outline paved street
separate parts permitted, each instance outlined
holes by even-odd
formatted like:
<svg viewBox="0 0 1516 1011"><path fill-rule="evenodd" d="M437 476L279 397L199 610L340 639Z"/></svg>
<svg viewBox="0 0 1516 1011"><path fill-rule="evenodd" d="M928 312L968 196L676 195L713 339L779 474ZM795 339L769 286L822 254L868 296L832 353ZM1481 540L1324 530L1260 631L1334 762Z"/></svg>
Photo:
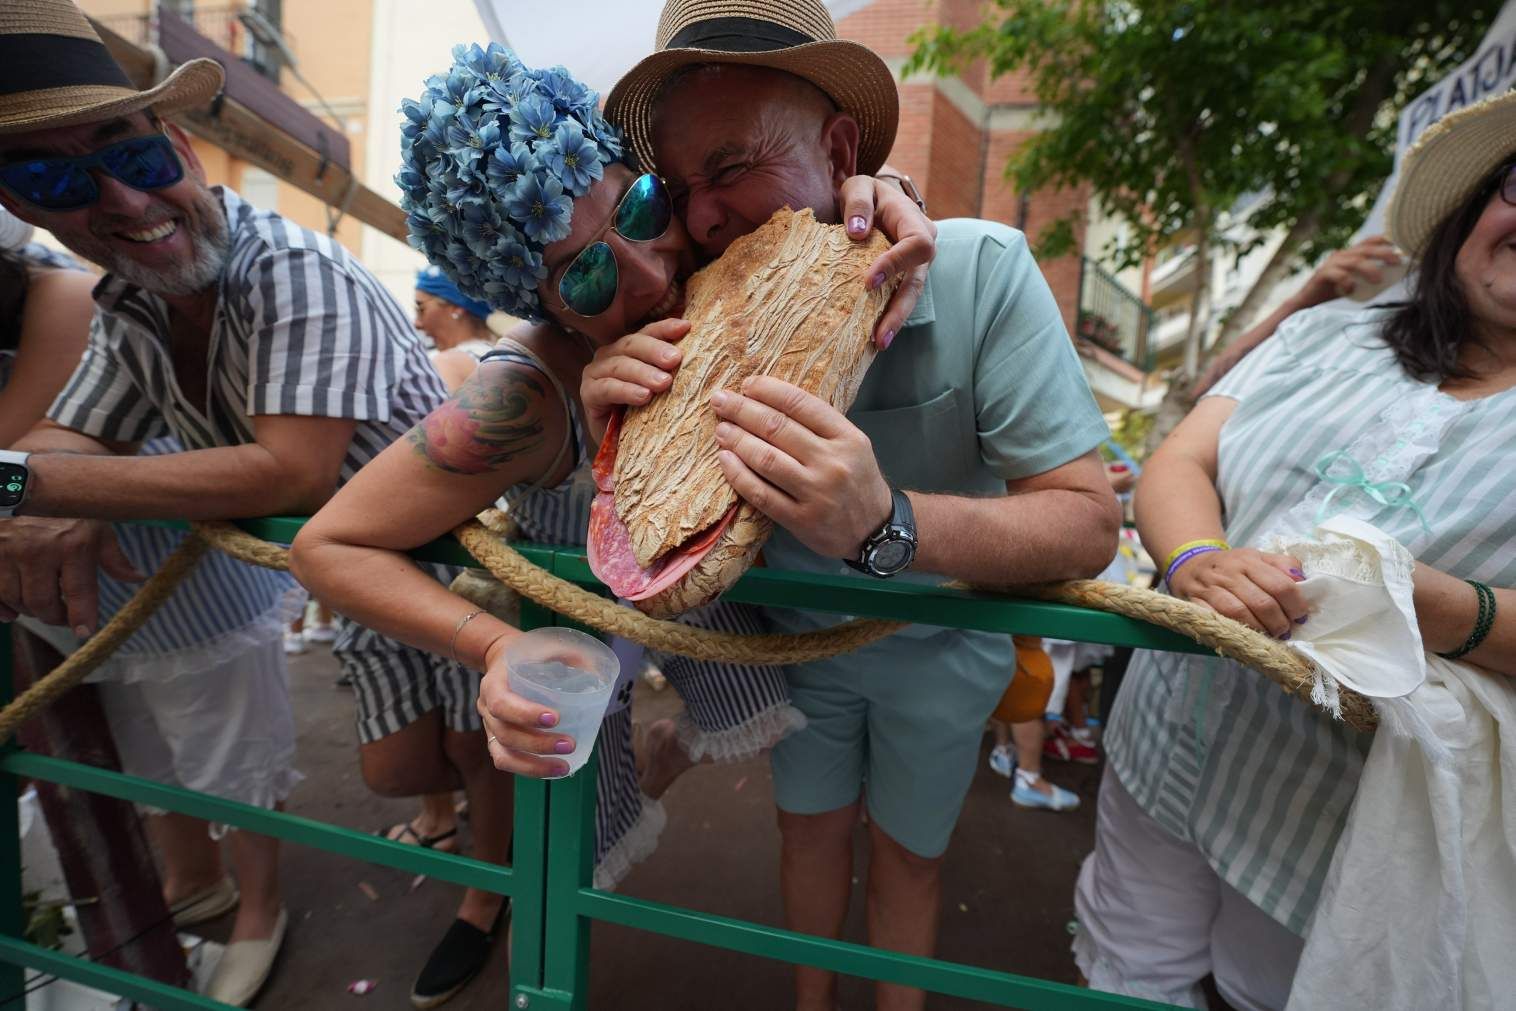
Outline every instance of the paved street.
<svg viewBox="0 0 1516 1011"><path fill-rule="evenodd" d="M1015 809L1006 798L1006 781L981 768L948 859L945 875L941 951L943 957L1071 982L1074 970L1067 954L1073 875L1092 838L1095 772L1085 767L1049 765L1054 780L1078 791L1086 802L1076 814L1056 815ZM404 1011L411 983L431 945L449 925L459 891L451 885L426 880L412 891L412 876L291 846L283 864L292 928L273 981L257 1006L282 1011ZM780 923L776 835L767 762L757 761L736 766L696 768L676 784L665 798L669 821L658 851L623 882L624 893L766 923ZM788 1006L788 968L716 949L599 924L594 930L591 1008L595 1011L771 1011ZM368 830L408 817L414 805L375 797L362 785L356 762L350 693L333 686L337 665L323 650L292 658L292 691L300 732L299 766L306 776L289 806L296 813ZM507 978L503 943L499 962L446 1007L462 1011L504 1009ZM658 694L639 685L638 720L657 719L679 705L671 689ZM846 980L842 1004L849 1009L870 1006L866 982ZM378 979L378 988L362 998L346 993L349 981ZM847 936L862 940L864 921L856 902ZM971 1002L937 998L928 1005L938 1009L972 1008ZM229 917L206 932L214 937L230 928Z"/></svg>

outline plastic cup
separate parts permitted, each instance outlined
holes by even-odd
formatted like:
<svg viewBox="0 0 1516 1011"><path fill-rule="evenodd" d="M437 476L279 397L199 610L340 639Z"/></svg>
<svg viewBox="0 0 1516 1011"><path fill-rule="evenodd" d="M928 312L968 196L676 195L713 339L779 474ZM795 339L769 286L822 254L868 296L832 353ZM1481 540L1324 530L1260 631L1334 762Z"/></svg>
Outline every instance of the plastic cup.
<svg viewBox="0 0 1516 1011"><path fill-rule="evenodd" d="M526 631L508 644L503 655L511 692L559 712L559 722L553 730L573 737L576 749L564 758L571 776L589 760L598 731L613 694L619 671L619 661L611 648L594 637L572 629L551 627Z"/></svg>

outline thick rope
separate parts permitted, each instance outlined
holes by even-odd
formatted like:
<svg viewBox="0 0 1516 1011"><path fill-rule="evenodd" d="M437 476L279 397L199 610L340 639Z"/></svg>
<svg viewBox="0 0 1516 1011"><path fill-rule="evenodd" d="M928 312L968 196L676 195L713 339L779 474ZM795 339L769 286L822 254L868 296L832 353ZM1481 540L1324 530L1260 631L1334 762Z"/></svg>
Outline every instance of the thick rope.
<svg viewBox="0 0 1516 1011"><path fill-rule="evenodd" d="M757 664L796 664L848 652L897 632L906 623L880 620L858 620L800 635L738 635L654 619L553 575L531 563L478 521L471 521L454 530L458 540L494 576L526 598L568 618L656 649L708 661ZM1317 671L1312 663L1300 653L1207 608L1146 590L1098 581L1071 581L1026 591L1042 599L1120 614L1172 630L1262 673L1288 692L1309 700ZM193 535L103 630L53 672L0 711L0 742L18 725L82 679L142 623L171 592L209 544L239 560L272 569L288 569L288 552L226 523L196 523ZM1342 718L1358 730L1372 731L1378 722L1369 700L1345 689L1341 694Z"/></svg>
<svg viewBox="0 0 1516 1011"><path fill-rule="evenodd" d="M115 652L119 645L137 631L172 594L208 548L205 539L192 532L163 565L101 629L53 670L35 682L0 711L0 744L8 740L19 726L48 707L62 695L77 685Z"/></svg>
<svg viewBox="0 0 1516 1011"><path fill-rule="evenodd" d="M1095 580L1083 580L1052 584L1027 591L1040 599L1120 614L1179 633L1265 675L1288 693L1310 701L1318 670L1306 656L1280 642L1205 607L1146 589ZM1379 721L1371 703L1359 693L1343 688L1340 694L1341 715L1344 722L1361 731L1372 732Z"/></svg>

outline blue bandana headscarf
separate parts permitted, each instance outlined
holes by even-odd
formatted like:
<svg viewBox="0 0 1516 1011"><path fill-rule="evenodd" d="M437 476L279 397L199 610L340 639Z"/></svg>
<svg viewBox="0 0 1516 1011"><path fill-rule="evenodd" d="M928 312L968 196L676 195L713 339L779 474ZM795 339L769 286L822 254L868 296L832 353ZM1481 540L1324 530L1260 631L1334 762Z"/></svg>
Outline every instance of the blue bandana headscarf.
<svg viewBox="0 0 1516 1011"><path fill-rule="evenodd" d="M430 77L421 98L402 102L402 168L395 180L401 188L410 241L467 296L523 319L543 318L536 287L546 275L542 257L544 246L569 235L573 201L603 176L604 165L624 160L619 135L597 110L597 95L559 67L542 70L527 68L509 50L492 42L487 48L456 46L450 72Z"/></svg>
<svg viewBox="0 0 1516 1011"><path fill-rule="evenodd" d="M449 278L436 266L429 266L418 272L416 283L417 290L437 297L481 319L486 319L492 311L488 303L465 296Z"/></svg>

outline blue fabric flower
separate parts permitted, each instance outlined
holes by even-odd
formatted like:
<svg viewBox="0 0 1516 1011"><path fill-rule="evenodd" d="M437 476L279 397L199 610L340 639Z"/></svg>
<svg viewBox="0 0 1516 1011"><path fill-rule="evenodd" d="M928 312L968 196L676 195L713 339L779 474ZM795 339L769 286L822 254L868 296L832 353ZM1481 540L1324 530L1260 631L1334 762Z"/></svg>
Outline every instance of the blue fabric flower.
<svg viewBox="0 0 1516 1011"><path fill-rule="evenodd" d="M563 121L558 126L553 138L554 143L547 151L545 158L548 167L561 183L565 190L575 197L581 196L588 191L591 184L603 177L603 169L596 144L585 136L578 124L573 121Z"/></svg>
<svg viewBox="0 0 1516 1011"><path fill-rule="evenodd" d="M604 176L604 165L624 159L619 135L598 111L596 94L559 67L543 70L525 67L509 49L493 44L453 47L453 66L428 78L422 96L401 102L402 165L395 178L407 216L407 239L469 297L485 299L497 309L534 319L542 314L536 288L546 276L542 249L570 234L573 202Z"/></svg>
<svg viewBox="0 0 1516 1011"><path fill-rule="evenodd" d="M528 95L510 110L510 141L535 145L552 137L559 114L550 100L534 92Z"/></svg>
<svg viewBox="0 0 1516 1011"><path fill-rule="evenodd" d="M567 236L571 229L572 201L557 179L536 174L521 177L507 205L507 213L517 223L528 238L545 245Z"/></svg>

